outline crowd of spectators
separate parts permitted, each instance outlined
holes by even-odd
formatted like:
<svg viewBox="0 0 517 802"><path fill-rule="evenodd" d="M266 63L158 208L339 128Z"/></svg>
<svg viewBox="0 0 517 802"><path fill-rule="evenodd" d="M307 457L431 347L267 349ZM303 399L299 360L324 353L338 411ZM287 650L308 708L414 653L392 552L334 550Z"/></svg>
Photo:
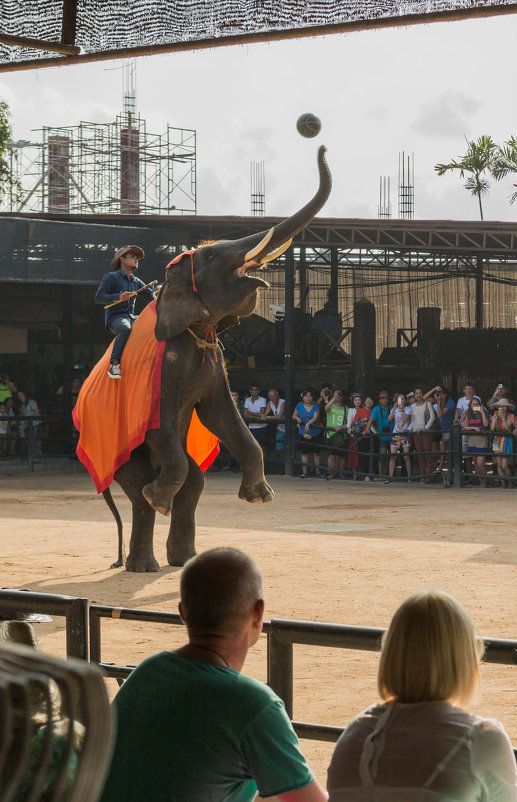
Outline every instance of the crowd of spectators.
<svg viewBox="0 0 517 802"><path fill-rule="evenodd" d="M67 395L68 406L74 407L82 382L77 376L73 378L70 387L57 387L43 409L38 401L25 390L20 388L17 381L13 381L7 373L0 371L0 457L24 456L30 453L36 455L42 452L42 438L64 453L74 447L74 428L72 423L64 427L62 421L52 420L52 416L64 415L64 399Z"/></svg>
<svg viewBox="0 0 517 802"><path fill-rule="evenodd" d="M324 384L319 391L309 387L302 389L293 410L286 412L285 401L276 387L263 394L258 384L252 384L247 394L232 393L234 400L251 432L262 448L265 457L284 457L286 420L293 425L302 478L344 479L389 482L397 479L427 483L441 479L449 454L451 432L455 426L462 429L462 454L467 481L487 487L487 460L491 463L495 482L501 487L511 487L512 479L514 438L517 434L517 424L508 386L499 383L492 395L483 402L471 382L467 382L456 403L447 388L437 385L428 390L420 385L407 392L391 392L383 388L373 397Z"/></svg>

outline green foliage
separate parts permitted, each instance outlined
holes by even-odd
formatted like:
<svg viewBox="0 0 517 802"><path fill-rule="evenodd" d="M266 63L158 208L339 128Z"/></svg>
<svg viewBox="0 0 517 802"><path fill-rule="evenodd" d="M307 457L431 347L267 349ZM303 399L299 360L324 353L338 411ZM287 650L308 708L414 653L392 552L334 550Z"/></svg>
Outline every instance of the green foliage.
<svg viewBox="0 0 517 802"><path fill-rule="evenodd" d="M481 196L487 193L490 187L489 181L484 174L491 175L499 153L499 147L489 135L482 135L475 141L467 141L467 152L459 161L453 160L447 164L436 164L434 168L440 177L447 171L458 170L462 179L468 173L468 178L464 185L471 194L478 197L481 220L483 217L483 212L481 200Z"/></svg>
<svg viewBox="0 0 517 802"><path fill-rule="evenodd" d="M11 164L11 153L14 161L16 158L16 152L10 150L9 145L12 141L12 128L9 120L10 112L7 102L0 100L0 200L9 190L16 197L20 197L21 191L18 180L12 173Z"/></svg>
<svg viewBox="0 0 517 802"><path fill-rule="evenodd" d="M497 181L502 179L511 173L517 174L517 140L514 134L500 148L494 165L492 170L492 174ZM513 204L517 199L517 190L510 196L510 204ZM517 188L517 183L512 185Z"/></svg>

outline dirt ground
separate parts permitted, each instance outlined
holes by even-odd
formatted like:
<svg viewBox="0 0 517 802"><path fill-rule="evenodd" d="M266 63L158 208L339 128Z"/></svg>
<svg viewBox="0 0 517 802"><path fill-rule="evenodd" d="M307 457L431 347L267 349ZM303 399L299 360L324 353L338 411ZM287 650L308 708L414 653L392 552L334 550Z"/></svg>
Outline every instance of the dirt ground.
<svg viewBox="0 0 517 802"><path fill-rule="evenodd" d="M413 590L424 587L449 590L466 605L484 636L516 638L516 543L515 534L516 491L478 488L450 489L434 486L401 486L309 479L302 483L298 478L278 476L269 477L277 495L274 504L248 505L237 499L239 475L209 472L198 512L197 551L221 545L235 545L257 559L264 573L266 616L385 627L398 604ZM169 522L160 517L155 530L155 554L162 567L159 573L141 575L108 568L116 556L116 529L110 513L85 472L0 476L0 517L2 521L2 586L68 594L109 605L175 611L178 599L180 569L166 566L165 545ZM297 646L294 653L295 694L294 713L297 720L344 726L352 717L376 699L377 654ZM149 654L182 643L182 629L119 620L102 622L104 661L135 664ZM517 745L517 666L482 666L484 693L474 712L500 719ZM64 655L63 619L36 626L43 649ZM333 746L305 740L301 745L322 784ZM266 643L264 637L249 656L244 670L261 679L265 678ZM125 523L126 543L129 536L130 506L116 484L113 492ZM117 685L110 679L110 691L114 693Z"/></svg>

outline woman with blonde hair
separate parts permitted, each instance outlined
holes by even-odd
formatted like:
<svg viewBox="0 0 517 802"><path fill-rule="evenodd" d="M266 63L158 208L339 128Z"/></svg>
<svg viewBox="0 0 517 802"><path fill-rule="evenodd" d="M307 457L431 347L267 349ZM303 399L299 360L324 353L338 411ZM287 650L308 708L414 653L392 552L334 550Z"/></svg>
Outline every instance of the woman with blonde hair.
<svg viewBox="0 0 517 802"><path fill-rule="evenodd" d="M483 652L483 644L469 615L459 602L447 593L440 591L421 591L412 595L399 607L384 637L378 677L378 691L383 701L370 707L350 723L337 743L328 772L329 802L433 802L517 802L517 771L510 741L502 725L497 720L481 718L462 709L462 705L468 705L479 693L479 661Z"/></svg>

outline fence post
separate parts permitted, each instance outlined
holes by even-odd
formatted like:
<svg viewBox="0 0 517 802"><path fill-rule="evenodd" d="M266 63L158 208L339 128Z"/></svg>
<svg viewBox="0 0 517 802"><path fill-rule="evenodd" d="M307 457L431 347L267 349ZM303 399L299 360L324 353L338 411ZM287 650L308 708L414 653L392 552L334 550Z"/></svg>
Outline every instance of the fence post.
<svg viewBox="0 0 517 802"><path fill-rule="evenodd" d="M32 417L28 417L28 434L27 442L28 454L28 468L29 472L34 472L34 461L33 456L34 444L33 435L34 437L33 425L33 421Z"/></svg>
<svg viewBox="0 0 517 802"><path fill-rule="evenodd" d="M462 431L460 426L453 426L451 433L452 450L452 454L454 487L463 487L462 466Z"/></svg>
<svg viewBox="0 0 517 802"><path fill-rule="evenodd" d="M285 377L285 453L284 471L286 475L295 475L295 470L292 462L293 448L293 429L291 419L292 411L294 407L294 308L295 273L294 248L290 247L285 256L285 290L284 305L285 309L284 322L284 355Z"/></svg>
<svg viewBox="0 0 517 802"><path fill-rule="evenodd" d="M68 610L66 616L66 641L67 655L81 659L88 660L88 600L85 598L75 598Z"/></svg>
<svg viewBox="0 0 517 802"><path fill-rule="evenodd" d="M281 633L274 619L272 619L268 636L267 660L268 664L267 671L268 676L267 680L268 684L283 701L288 715L292 720L293 716L293 643L281 638Z"/></svg>
<svg viewBox="0 0 517 802"><path fill-rule="evenodd" d="M374 439L375 435L370 430L369 435L369 473L371 476L374 474L373 465L373 461L374 451L373 447Z"/></svg>
<svg viewBox="0 0 517 802"><path fill-rule="evenodd" d="M90 661L100 663L101 661L101 620L99 614L98 616L90 606L89 615L89 625L90 647Z"/></svg>

